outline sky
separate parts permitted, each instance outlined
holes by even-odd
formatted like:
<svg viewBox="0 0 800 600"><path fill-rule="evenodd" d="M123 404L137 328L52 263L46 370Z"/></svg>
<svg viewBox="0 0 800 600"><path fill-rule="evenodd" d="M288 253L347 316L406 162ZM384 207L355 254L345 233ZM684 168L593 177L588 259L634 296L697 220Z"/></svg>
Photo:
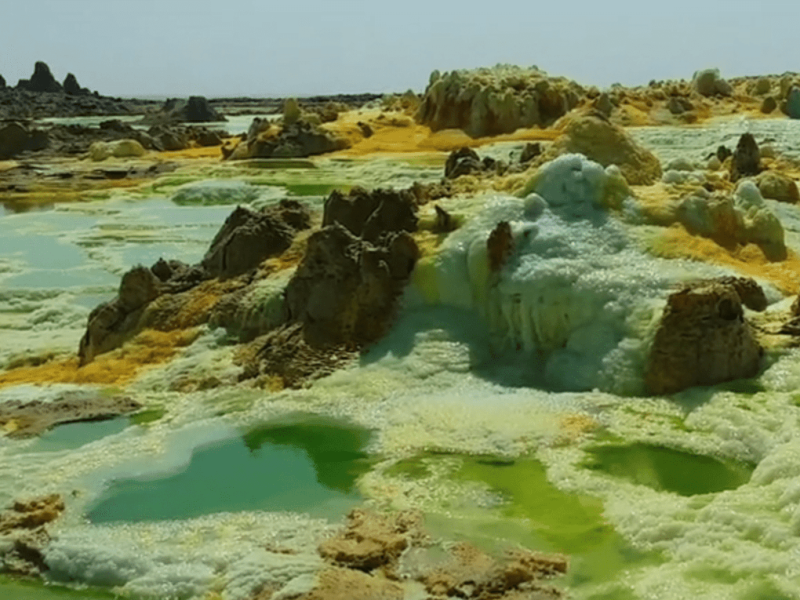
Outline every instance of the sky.
<svg viewBox="0 0 800 600"><path fill-rule="evenodd" d="M275 97L338 93L424 91L430 72L507 63L538 66L552 75L563 75L586 85L645 85L652 79L690 79L694 70L717 66L725 77L799 71L800 1L775 0L766 6L754 0L605 0L479 0L398 0L393 2L356 0L27 0L0 0L0 71L10 86L31 75L36 60L46 61L59 82L71 71L82 85L105 95L131 97L204 95L210 97L238 96Z"/></svg>

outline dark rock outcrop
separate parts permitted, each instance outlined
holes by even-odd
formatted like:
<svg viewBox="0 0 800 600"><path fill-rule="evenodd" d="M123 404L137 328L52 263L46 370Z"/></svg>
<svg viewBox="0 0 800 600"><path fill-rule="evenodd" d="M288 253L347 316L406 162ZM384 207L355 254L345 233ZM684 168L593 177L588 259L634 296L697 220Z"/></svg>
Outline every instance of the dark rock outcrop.
<svg viewBox="0 0 800 600"><path fill-rule="evenodd" d="M743 305L755 310L763 310L767 304L763 291L753 280L730 277L698 282L670 295L660 321L651 352L645 378L646 387L651 394L667 394L698 385L711 385L735 379L752 377L758 372L763 351L744 316Z"/></svg>
<svg viewBox="0 0 800 600"><path fill-rule="evenodd" d="M21 90L33 92L44 92L57 93L63 91L63 88L53 76L48 65L40 60L35 63L34 73L29 80L20 80L17 87Z"/></svg>
<svg viewBox="0 0 800 600"><path fill-rule="evenodd" d="M490 234L487 240L487 248L490 270L494 272L498 271L504 266L514 249L514 244L512 230L509 222L505 221L500 221Z"/></svg>
<svg viewBox="0 0 800 600"><path fill-rule="evenodd" d="M528 163L542 154L543 150L542 145L538 142L529 142L524 147L520 157L520 163L524 164Z"/></svg>
<svg viewBox="0 0 800 600"><path fill-rule="evenodd" d="M734 182L743 177L753 176L757 175L761 172L760 155L759 147L753 135L749 133L746 133L741 135L736 148L733 154L733 160L730 167L730 180Z"/></svg>
<svg viewBox="0 0 800 600"><path fill-rule="evenodd" d="M0 123L0 160L3 160L15 157L24 152L37 151L47 148L50 142L48 135L45 131L32 128L21 122L13 122Z"/></svg>
<svg viewBox="0 0 800 600"><path fill-rule="evenodd" d="M310 227L310 216L306 208L298 202L290 200L282 200L278 205L259 212L238 206L228 218L214 239L202 262L203 269L212 277L225 278L238 276L255 268L267 258L279 255L290 246L297 231Z"/></svg>
<svg viewBox="0 0 800 600"><path fill-rule="evenodd" d="M794 86L787 93L784 112L792 119L800 119L800 87Z"/></svg>
<svg viewBox="0 0 800 600"><path fill-rule="evenodd" d="M450 179L454 179L461 176L483 171L483 166L479 156L475 151L467 147L451 152L445 164L445 178Z"/></svg>
<svg viewBox="0 0 800 600"><path fill-rule="evenodd" d="M769 114L775 111L778 107L778 103L776 99L772 96L768 96L764 98L760 107L760 111L764 114Z"/></svg>
<svg viewBox="0 0 800 600"><path fill-rule="evenodd" d="M284 126L278 135L266 139L258 137L248 144L248 152L245 158L297 158L324 154L346 148L350 144L343 138L339 138L332 133L323 129L304 120L300 120Z"/></svg>
<svg viewBox="0 0 800 600"><path fill-rule="evenodd" d="M309 237L306 254L286 289L286 304L289 320L302 323L306 340L316 346L343 344L359 347L375 341L384 334L393 316L396 302L418 259L419 251L413 238L407 233L382 234L380 245L374 245L355 236L338 223L323 228Z"/></svg>
<svg viewBox="0 0 800 600"><path fill-rule="evenodd" d="M225 121L226 119L210 106L207 99L201 96L191 96L185 104L176 109L181 116L183 121L190 122L208 122Z"/></svg>
<svg viewBox="0 0 800 600"><path fill-rule="evenodd" d="M148 129L147 134L155 141L157 148L167 151L174 151L183 150L189 147L190 142L190 138L185 129L177 126L159 125L155 125Z"/></svg>
<svg viewBox="0 0 800 600"><path fill-rule="evenodd" d="M383 336L393 321L398 300L418 258L419 251L412 237L407 232L387 233L380 236L380 243L373 244L355 236L342 225L336 223L322 228L309 237L305 256L285 290L285 324L256 340L254 355L246 367L244 377L278 378L283 387L299 387L314 379L329 374L354 357L359 350Z"/></svg>
<svg viewBox="0 0 800 600"><path fill-rule="evenodd" d="M179 261L161 259L150 268L138 265L123 275L117 297L111 301L98 306L89 315L87 329L80 343L78 355L81 366L87 364L98 355L118 347L146 326L167 331L179 326L180 319L173 318L192 298L182 295L210 279L230 280L235 284L232 289L242 288L236 277L254 270L267 258L278 255L290 246L297 232L310 226L310 217L306 207L295 201L283 200L279 204L257 212L238 206L222 226L201 263L189 266ZM195 325L207 322L211 312L209 307L207 313L191 315L190 322Z"/></svg>
<svg viewBox="0 0 800 600"><path fill-rule="evenodd" d="M381 235L393 232L413 232L417 230L418 220L416 213L416 197L411 190L378 189L370 191L355 186L346 195L335 189L324 202L323 227L336 223L340 224L352 234L371 242L377 242Z"/></svg>
<svg viewBox="0 0 800 600"><path fill-rule="evenodd" d="M667 107L670 112L675 115L680 115L693 110L695 105L687 98L680 96L671 96L667 102Z"/></svg>
<svg viewBox="0 0 800 600"><path fill-rule="evenodd" d="M2 75L0 75L0 90L5 89L7 84L6 85L6 81Z"/></svg>
<svg viewBox="0 0 800 600"><path fill-rule="evenodd" d="M92 310L88 318L87 329L80 342L78 354L80 366L90 363L98 355L118 347L136 331L136 326L146 306L163 292L163 284L149 268L140 265L135 267L123 275L117 297L111 301L100 305Z"/></svg>
<svg viewBox="0 0 800 600"><path fill-rule="evenodd" d="M85 95L90 93L89 90L80 86L74 74L68 73L63 83L63 89L65 93L72 95Z"/></svg>

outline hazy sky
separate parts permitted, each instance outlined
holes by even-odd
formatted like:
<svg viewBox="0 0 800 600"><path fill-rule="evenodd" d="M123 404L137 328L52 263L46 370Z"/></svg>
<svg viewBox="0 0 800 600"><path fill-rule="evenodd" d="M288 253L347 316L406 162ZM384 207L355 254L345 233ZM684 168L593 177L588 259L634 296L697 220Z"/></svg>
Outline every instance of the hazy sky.
<svg viewBox="0 0 800 600"><path fill-rule="evenodd" d="M689 78L694 70L711 66L720 67L723 76L800 71L800 1L780 0L765 4L752 0L547 0L463 0L459 2L431 0L283 0L0 0L0 72L11 86L32 73L35 60L47 61L59 82L71 71L82 85L107 95L134 96L200 94L210 96L271 96L423 90L431 71L492 65L501 62L539 66L554 75L565 75L587 85L646 84L650 79Z"/></svg>

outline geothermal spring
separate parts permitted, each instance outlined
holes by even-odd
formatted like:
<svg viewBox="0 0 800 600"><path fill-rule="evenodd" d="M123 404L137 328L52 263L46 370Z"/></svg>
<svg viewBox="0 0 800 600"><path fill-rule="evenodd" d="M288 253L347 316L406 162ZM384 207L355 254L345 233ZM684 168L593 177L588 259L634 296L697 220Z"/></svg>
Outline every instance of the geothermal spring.
<svg viewBox="0 0 800 600"><path fill-rule="evenodd" d="M580 154L564 153L526 174L524 193L482 188L429 202L419 208L422 253L399 299L398 310L386 334L325 376L293 388L242 381L236 343L226 328L203 323L180 341L142 336L79 370L73 363L92 308L115 297L123 274L135 265L152 265L162 257L198 264L226 218L238 204L261 210L289 197L320 213L332 189L395 187L440 182L447 152L402 153L329 154L281 163L192 161L139 187L106 190L87 201L45 204L24 210L6 204L0 213L0 378L0 403L126 397L142 408L110 419L63 423L32 436L12 436L17 423L8 420L0 440L0 506L53 493L61 495L67 510L47 527L48 540L41 544L42 580L0 578L0 598L289 599L309 593L326 564L316 548L340 529L351 509L422 514L429 541L416 557L404 556L398 581L405 600L429 598L427 590L404 572L464 541L490 555L517 548L568 557L568 572L548 582L568 597L587 600L800 599L800 350L766 348L756 376L656 396L645 392L645 365L667 297L684 281L744 274L756 278L767 298L766 316L787 311L797 290L798 272L784 276L658 249L663 229L644 214L638 188L627 186L616 166L604 167ZM663 188L705 182L705 158L749 133L787 160L799 160L800 121L729 116L693 126L655 125L626 128L632 139L659 158ZM245 304L246 319L263 323L276 319L294 264L269 276ZM779 219L790 258L800 253L800 206L760 197L752 184L742 182L734 193L756 200ZM487 239L499 221L509 223L513 251L499 271L488 268ZM516 161L526 142L509 138L486 142L476 152L502 161ZM435 203L459 225L450 234L431 234ZM226 124L234 134L245 130L250 119Z"/></svg>

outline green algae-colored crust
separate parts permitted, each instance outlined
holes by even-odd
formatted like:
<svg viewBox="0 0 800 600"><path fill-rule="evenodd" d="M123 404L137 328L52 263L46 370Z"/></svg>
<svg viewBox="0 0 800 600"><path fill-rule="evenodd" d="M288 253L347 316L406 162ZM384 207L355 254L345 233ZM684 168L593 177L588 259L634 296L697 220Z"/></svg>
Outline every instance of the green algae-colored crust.
<svg viewBox="0 0 800 600"><path fill-rule="evenodd" d="M131 423L135 425L145 426L160 420L166 414L166 410L162 407L150 407L152 408L147 408L134 414L129 417Z"/></svg>
<svg viewBox="0 0 800 600"><path fill-rule="evenodd" d="M643 553L632 548L603 518L603 506L600 500L592 497L562 492L548 481L545 468L539 461L529 458L511 460L504 457L464 457L462 467L454 474L457 479L480 482L501 495L504 501L499 508L501 519L480 524L472 533L487 538L502 538L511 543L517 543L534 550L565 553L570 556L570 567L563 583L572 588L579 587L587 589L612 580L623 570L657 562L660 558L654 553Z"/></svg>
<svg viewBox="0 0 800 600"><path fill-rule="evenodd" d="M749 481L753 468L742 463L725 462L706 456L700 456L669 448L638 443L629 445L607 445L597 446L588 450L589 457L584 464L585 467L650 487L656 490L673 492L683 496L713 493L736 488Z"/></svg>
<svg viewBox="0 0 800 600"><path fill-rule="evenodd" d="M61 586L49 585L39 581L12 578L0 574L0 597L4 600L90 600L119 598L119 596L103 590L91 589L79 590Z"/></svg>

